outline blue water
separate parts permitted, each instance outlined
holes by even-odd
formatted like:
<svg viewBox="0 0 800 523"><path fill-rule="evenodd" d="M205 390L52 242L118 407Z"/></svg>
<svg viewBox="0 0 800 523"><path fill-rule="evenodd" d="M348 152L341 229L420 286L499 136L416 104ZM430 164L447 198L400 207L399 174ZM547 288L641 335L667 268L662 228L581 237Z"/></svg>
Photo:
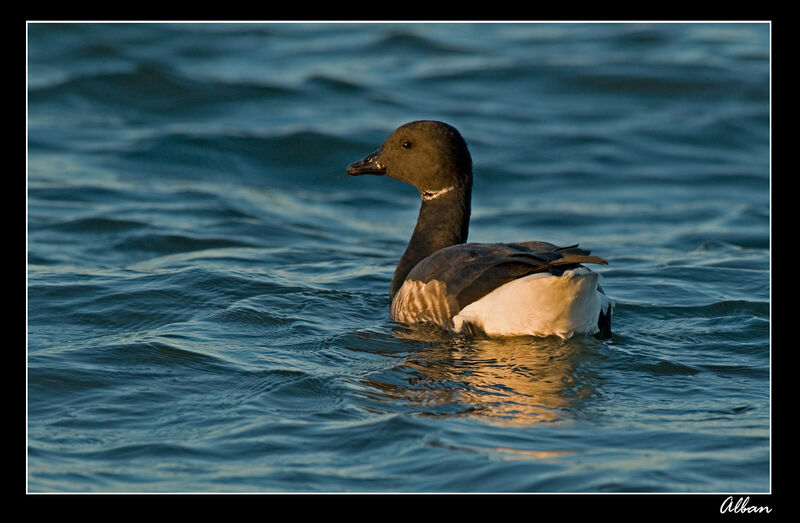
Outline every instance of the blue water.
<svg viewBox="0 0 800 523"><path fill-rule="evenodd" d="M28 25L27 314L27 489L39 492L770 492L770 26L766 24L34 24ZM578 243L611 263L599 268L606 292L617 301L613 339L465 338L389 322L388 283L415 223L420 198L414 188L387 178L346 176L346 165L374 150L396 126L421 117L443 120L460 129L472 151L475 179L470 240Z"/></svg>

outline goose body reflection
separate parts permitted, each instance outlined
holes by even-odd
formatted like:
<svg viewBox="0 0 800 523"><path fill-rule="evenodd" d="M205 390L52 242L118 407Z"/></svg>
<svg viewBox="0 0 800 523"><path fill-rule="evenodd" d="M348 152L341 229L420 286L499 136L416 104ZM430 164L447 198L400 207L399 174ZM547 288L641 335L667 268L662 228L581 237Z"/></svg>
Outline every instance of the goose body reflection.
<svg viewBox="0 0 800 523"><path fill-rule="evenodd" d="M444 405L451 405L453 415L472 417L494 425L530 425L567 422L583 400L591 397L595 392L593 372L581 364L600 340L571 339L520 337L493 337L449 338L439 335L439 343L411 355L393 370L394 378L385 380L371 379L367 384L385 394L387 398L403 399L419 406L424 412L428 409L437 410ZM435 330L425 325L395 328L395 335L401 339L432 340L437 339Z"/></svg>

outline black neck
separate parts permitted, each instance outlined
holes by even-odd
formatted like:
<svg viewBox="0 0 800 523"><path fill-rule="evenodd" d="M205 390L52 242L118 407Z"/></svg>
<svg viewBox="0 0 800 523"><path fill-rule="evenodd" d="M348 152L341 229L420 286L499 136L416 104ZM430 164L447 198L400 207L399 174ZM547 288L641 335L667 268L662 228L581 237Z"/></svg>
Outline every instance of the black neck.
<svg viewBox="0 0 800 523"><path fill-rule="evenodd" d="M423 198L416 226L405 252L397 266L392 282L390 291L392 299L402 285L411 269L423 259L443 248L467 242L471 201L471 183L466 183L441 193L423 193Z"/></svg>

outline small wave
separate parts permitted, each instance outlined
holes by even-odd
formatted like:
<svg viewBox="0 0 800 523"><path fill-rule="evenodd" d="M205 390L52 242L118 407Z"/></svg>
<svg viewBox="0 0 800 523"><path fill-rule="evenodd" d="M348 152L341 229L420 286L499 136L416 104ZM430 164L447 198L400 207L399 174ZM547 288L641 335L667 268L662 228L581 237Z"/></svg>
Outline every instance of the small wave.
<svg viewBox="0 0 800 523"><path fill-rule="evenodd" d="M664 317L683 317L728 318L741 315L765 318L769 316L770 308L770 303L766 301L730 300L724 300L700 305L678 305L658 304L657 309ZM625 303L623 307L632 314L648 312L654 310L654 305L646 305Z"/></svg>
<svg viewBox="0 0 800 523"><path fill-rule="evenodd" d="M301 85L301 89L309 94L318 93L344 94L355 95L368 92L367 88L363 85L352 79L339 78L325 74L315 74L306 79Z"/></svg>
<svg viewBox="0 0 800 523"><path fill-rule="evenodd" d="M283 184L283 179L269 179L270 172L288 169L299 174L311 173L338 168L343 173L348 162L357 155L354 142L328 133L314 130L301 129L271 135L248 133L203 133L173 132L142 138L131 142L127 148L117 154L117 158L130 164L132 168L140 165L166 173L175 172L186 176L207 178L211 175L228 177L231 172L236 172L270 185ZM296 180L289 180L295 186Z"/></svg>
<svg viewBox="0 0 800 523"><path fill-rule="evenodd" d="M651 374L664 376L683 375L694 375L703 371L688 365L672 361L662 360L655 363L636 363L631 365L631 369L645 372Z"/></svg>
<svg viewBox="0 0 800 523"><path fill-rule="evenodd" d="M162 341L141 341L129 343L120 343L114 344L97 353L94 359L100 361L113 362L115 366L130 366L155 365L160 367L169 368L177 365L183 367L191 367L209 370L213 368L227 367L226 362L217 356L181 347L173 343L166 343Z"/></svg>
<svg viewBox="0 0 800 523"><path fill-rule="evenodd" d="M365 50L374 52L385 53L395 53L399 52L410 53L432 53L449 55L466 54L470 54L474 51L451 43L447 43L435 40L432 38L415 34L399 28L393 28L378 35L370 45L365 46Z"/></svg>
<svg viewBox="0 0 800 523"><path fill-rule="evenodd" d="M168 254L191 251L215 249L222 249L232 247L247 247L252 245L243 241L220 237L216 238L212 237L208 238L192 236L185 234L155 233L145 233L143 234L130 235L115 244L115 249L121 251L128 252L132 251L155 254Z"/></svg>
<svg viewBox="0 0 800 523"><path fill-rule="evenodd" d="M217 80L191 78L166 67L153 64L144 64L123 72L99 72L76 75L52 84L30 88L28 94L29 103L34 104L57 100L66 100L74 96L96 103L130 111L145 111L149 113L169 114L186 110L196 111L200 108L231 102L271 99L294 94L291 89L271 85L241 82L234 83Z"/></svg>
<svg viewBox="0 0 800 523"><path fill-rule="evenodd" d="M28 188L28 200L33 203L46 202L69 202L75 204L89 203L124 202L140 198L141 194L121 188L101 185L95 180L93 184L89 185L78 183L59 184L35 185Z"/></svg>
<svg viewBox="0 0 800 523"><path fill-rule="evenodd" d="M118 233L140 229L148 225L142 221L100 217L86 217L84 218L71 219L60 223L35 226L31 228L44 228L65 232L82 233Z"/></svg>
<svg viewBox="0 0 800 523"><path fill-rule="evenodd" d="M577 72L565 69L561 71L561 79L572 85L594 93L602 92L610 94L643 96L648 97L660 96L665 97L709 95L729 87L726 81L720 80L726 76L720 74L719 68L694 66L685 71L674 70L679 68L669 68L665 70L660 66L649 71L644 67L639 66L634 70L606 66L581 69Z"/></svg>

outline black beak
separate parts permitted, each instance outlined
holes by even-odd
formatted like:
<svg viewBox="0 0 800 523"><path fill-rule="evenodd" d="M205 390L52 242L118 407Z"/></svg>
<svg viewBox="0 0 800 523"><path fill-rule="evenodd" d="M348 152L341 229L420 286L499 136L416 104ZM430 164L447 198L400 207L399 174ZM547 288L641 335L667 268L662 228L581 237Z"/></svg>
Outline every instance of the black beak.
<svg viewBox="0 0 800 523"><path fill-rule="evenodd" d="M351 175L362 175L366 174L381 175L385 174L385 167L379 163L377 159L380 153L380 149L365 157L349 165L348 172Z"/></svg>

